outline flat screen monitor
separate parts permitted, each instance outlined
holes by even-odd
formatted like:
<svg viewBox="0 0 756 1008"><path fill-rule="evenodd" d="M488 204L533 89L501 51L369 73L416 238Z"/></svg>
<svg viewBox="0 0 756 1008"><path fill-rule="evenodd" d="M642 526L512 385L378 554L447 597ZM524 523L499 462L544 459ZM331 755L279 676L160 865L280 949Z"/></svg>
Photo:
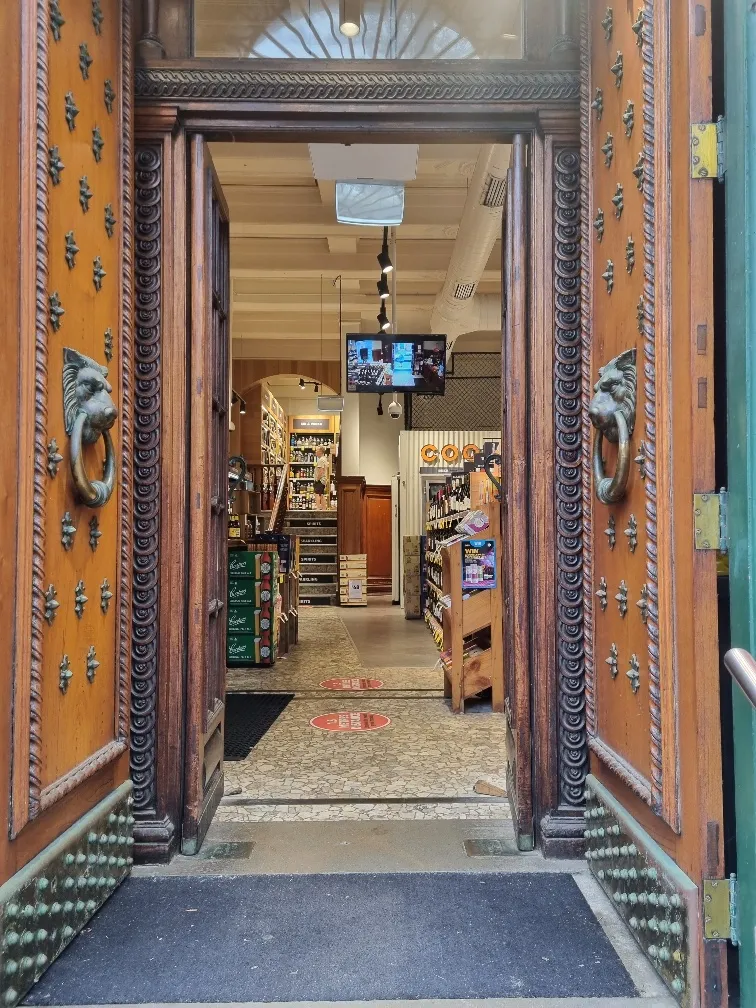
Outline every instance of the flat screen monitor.
<svg viewBox="0 0 756 1008"><path fill-rule="evenodd" d="M443 395L445 387L446 353L446 337L435 335L381 335L347 334L346 341L347 365L347 391L351 393L380 393L399 392L429 395Z"/></svg>

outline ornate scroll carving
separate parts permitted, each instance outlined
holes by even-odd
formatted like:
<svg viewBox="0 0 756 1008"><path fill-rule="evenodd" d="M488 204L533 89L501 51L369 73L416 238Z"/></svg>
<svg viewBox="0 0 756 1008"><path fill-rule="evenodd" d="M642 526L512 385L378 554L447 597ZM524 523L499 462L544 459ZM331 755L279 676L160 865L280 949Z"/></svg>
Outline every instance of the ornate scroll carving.
<svg viewBox="0 0 756 1008"><path fill-rule="evenodd" d="M364 69L331 71L308 66L293 68L212 69L151 67L139 67L136 72L135 91L138 98L146 99L248 101L426 101L449 100L461 101L575 102L579 96L578 76L568 71L474 71L467 68L435 70L390 70L373 66Z"/></svg>
<svg viewBox="0 0 756 1008"><path fill-rule="evenodd" d="M592 394L591 356L590 287L592 259L590 233L593 210L590 198L590 155L593 125L591 110L590 52L591 34L587 3L581 2L581 25L580 36L582 40L580 68L581 109L580 128L580 186L582 211L582 253L580 261L580 318L582 348L581 365L582 433L582 525L583 543L592 543L593 527L592 469L591 464L592 427L588 413L588 407ZM583 595L582 609L586 724L590 736L595 733L594 657L593 650L593 590L592 553L590 547L582 552Z"/></svg>
<svg viewBox="0 0 756 1008"><path fill-rule="evenodd" d="M581 395L582 346L580 325L581 311L581 232L580 153L574 148L563 148L555 154L554 266L555 270L555 466L557 541L557 647L559 706L558 740L560 804L577 808L583 804L583 787L588 768L588 757L585 706L585 669L582 586L583 578L583 543Z"/></svg>
<svg viewBox="0 0 756 1008"><path fill-rule="evenodd" d="M132 585L132 498L129 490L132 486L133 455L132 424L133 340L133 297L132 293L134 258L132 226L133 130L132 98L133 90L131 3L126 1L122 6L121 29L121 93L119 97L121 112L121 160L123 181L121 215L122 272L120 342L122 392L121 407L122 426L121 435L121 473L120 520L121 524L119 612L118 739L126 743L129 723L129 694Z"/></svg>
<svg viewBox="0 0 756 1008"><path fill-rule="evenodd" d="M136 321L135 358L136 378L134 504L134 585L132 628L131 740L130 763L136 815L154 808L156 785L156 725L157 703L160 505L161 338L161 238L162 152L159 144L139 144L136 153L135 221L136 225Z"/></svg>
<svg viewBox="0 0 756 1008"><path fill-rule="evenodd" d="M31 658L29 697L29 803L28 814L31 819L39 813L41 792L41 712L42 648L45 612L45 530L48 452L47 421L47 345L49 304L48 297L48 217L49 121L48 88L49 39L48 20L49 6L46 0L36 0L36 129L35 246L35 304L36 326L35 363L35 414L32 571Z"/></svg>
<svg viewBox="0 0 756 1008"><path fill-rule="evenodd" d="M646 621L648 645L650 710L651 782L651 806L658 814L662 812L663 792L661 691L660 685L657 544L656 411L655 332L656 273L655 268L655 104L653 27L654 23L654 0L645 0L643 25L640 31L640 43L643 66L643 156L644 167L642 188L644 221L643 251L644 255L644 315L642 326L644 345L644 368L645 422L644 436L646 508L646 542L647 598Z"/></svg>

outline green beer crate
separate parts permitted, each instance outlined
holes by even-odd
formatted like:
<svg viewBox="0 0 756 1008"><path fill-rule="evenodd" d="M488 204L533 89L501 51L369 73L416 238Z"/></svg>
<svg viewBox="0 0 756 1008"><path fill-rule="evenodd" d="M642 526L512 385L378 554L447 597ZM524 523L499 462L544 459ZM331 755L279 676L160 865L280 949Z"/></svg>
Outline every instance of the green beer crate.
<svg viewBox="0 0 756 1008"><path fill-rule="evenodd" d="M227 664L233 666L260 665L260 638L251 633L227 633Z"/></svg>
<svg viewBox="0 0 756 1008"><path fill-rule="evenodd" d="M250 577L234 577L229 579L228 588L228 598L229 606L234 606L238 605L251 606L255 608L260 608L261 600L261 584Z"/></svg>
<svg viewBox="0 0 756 1008"><path fill-rule="evenodd" d="M250 633L260 637L261 626L260 617L260 610L251 605L230 605L228 611L228 623L227 625L228 633Z"/></svg>
<svg viewBox="0 0 756 1008"><path fill-rule="evenodd" d="M229 552L228 557L228 573L230 578L239 577L243 577L254 578L259 580L261 576L261 553L257 552L243 551L234 550Z"/></svg>

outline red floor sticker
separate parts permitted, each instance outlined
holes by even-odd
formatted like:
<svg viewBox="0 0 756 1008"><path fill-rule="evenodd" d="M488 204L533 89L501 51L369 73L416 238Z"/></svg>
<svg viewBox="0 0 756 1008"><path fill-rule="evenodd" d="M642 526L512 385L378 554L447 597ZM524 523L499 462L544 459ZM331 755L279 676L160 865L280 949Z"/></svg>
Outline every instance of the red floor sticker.
<svg viewBox="0 0 756 1008"><path fill-rule="evenodd" d="M381 689L384 685L383 681L375 679L359 678L332 678L318 684L323 688L330 690L344 690L348 691L375 690Z"/></svg>
<svg viewBox="0 0 756 1008"><path fill-rule="evenodd" d="M347 711L324 714L313 718L310 722L311 726L328 731L341 732L353 731L358 732L371 731L386 727L392 723L388 717L379 714L368 712L355 712Z"/></svg>

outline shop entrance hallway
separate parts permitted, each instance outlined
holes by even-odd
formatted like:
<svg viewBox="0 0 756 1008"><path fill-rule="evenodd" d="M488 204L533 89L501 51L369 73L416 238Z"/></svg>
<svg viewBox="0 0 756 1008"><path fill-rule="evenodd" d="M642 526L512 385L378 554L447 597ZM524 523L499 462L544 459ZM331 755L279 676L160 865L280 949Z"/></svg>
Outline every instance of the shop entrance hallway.
<svg viewBox="0 0 756 1008"><path fill-rule="evenodd" d="M475 790L503 791L504 718L483 699L461 716L451 713L428 630L379 596L362 609L305 608L300 617L300 644L271 669L229 670L229 706L241 692L260 703L273 693L291 700L245 759L225 762L227 797L222 801L199 853L161 866L140 866L77 942L51 969L32 994L33 1004L269 1003L348 1006L353 1002L397 1008L407 1004L500 1008L674 1008L583 861L557 861L517 850L507 799ZM312 719L335 712L373 716L370 731L325 731L311 725ZM321 684L341 681L351 689L330 690ZM144 962L139 972L124 964Z"/></svg>
<svg viewBox="0 0 756 1008"><path fill-rule="evenodd" d="M245 760L225 761L226 796L215 816L219 822L457 819L508 819L510 808L505 798L505 717L491 713L487 701L469 707L466 717L453 715L443 695L443 674L437 663L438 655L424 622L406 620L402 611L380 597L372 597L367 608L301 608L298 645L272 668L228 670L228 693L293 694L294 698ZM360 713L377 716L363 730L331 730L314 727L310 722L335 713L350 714L351 729Z"/></svg>

